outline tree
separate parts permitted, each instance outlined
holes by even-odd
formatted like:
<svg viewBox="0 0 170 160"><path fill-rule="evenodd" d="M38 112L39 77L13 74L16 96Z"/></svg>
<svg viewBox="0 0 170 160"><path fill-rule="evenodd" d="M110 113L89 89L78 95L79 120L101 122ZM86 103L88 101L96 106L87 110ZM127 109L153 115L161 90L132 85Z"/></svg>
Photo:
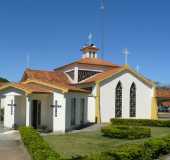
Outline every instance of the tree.
<svg viewBox="0 0 170 160"><path fill-rule="evenodd" d="M4 78L0 77L0 82L10 82L5 78Z"/></svg>

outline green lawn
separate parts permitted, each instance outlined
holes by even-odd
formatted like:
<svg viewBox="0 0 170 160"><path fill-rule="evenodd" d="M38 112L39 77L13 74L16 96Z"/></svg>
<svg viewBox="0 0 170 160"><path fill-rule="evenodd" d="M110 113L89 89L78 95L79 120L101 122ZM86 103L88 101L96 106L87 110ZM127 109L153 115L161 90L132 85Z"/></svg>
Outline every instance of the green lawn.
<svg viewBox="0 0 170 160"><path fill-rule="evenodd" d="M44 136L44 138L50 145L54 150L60 154L65 157L69 157L77 154L82 155L99 152L104 151L106 151L121 144L128 143L126 142L131 143L138 142L138 141L142 142L146 139L138 140L128 140L112 139L104 137L102 135L100 131L96 131L92 132L76 133L61 135L54 135ZM152 137L160 137L170 133L170 128L152 127Z"/></svg>

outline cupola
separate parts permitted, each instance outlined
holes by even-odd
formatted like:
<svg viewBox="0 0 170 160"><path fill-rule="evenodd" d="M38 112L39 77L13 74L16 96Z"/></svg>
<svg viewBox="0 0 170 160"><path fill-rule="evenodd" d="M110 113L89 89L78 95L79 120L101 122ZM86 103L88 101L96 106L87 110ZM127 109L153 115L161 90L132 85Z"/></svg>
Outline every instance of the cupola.
<svg viewBox="0 0 170 160"><path fill-rule="evenodd" d="M97 51L99 51L99 47L98 49L94 44L88 44L84 46L83 45L83 49L82 47L81 50L83 53L82 58L97 58Z"/></svg>

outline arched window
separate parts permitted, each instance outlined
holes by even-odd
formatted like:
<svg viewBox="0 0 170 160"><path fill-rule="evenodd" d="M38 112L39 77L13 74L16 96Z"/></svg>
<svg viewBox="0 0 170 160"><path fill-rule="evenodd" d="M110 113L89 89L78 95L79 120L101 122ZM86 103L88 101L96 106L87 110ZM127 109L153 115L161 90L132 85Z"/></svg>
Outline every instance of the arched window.
<svg viewBox="0 0 170 160"><path fill-rule="evenodd" d="M121 82L119 82L116 87L115 98L115 117L122 117L122 86Z"/></svg>
<svg viewBox="0 0 170 160"><path fill-rule="evenodd" d="M136 87L135 83L132 83L130 90L130 117L135 117L136 115Z"/></svg>

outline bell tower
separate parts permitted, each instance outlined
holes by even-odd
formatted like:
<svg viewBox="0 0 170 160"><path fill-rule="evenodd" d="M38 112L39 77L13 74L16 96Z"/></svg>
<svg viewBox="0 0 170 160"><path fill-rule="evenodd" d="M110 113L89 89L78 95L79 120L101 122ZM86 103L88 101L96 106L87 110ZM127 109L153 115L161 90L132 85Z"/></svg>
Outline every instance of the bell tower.
<svg viewBox="0 0 170 160"><path fill-rule="evenodd" d="M98 48L93 44L88 44L84 46L83 45L83 49L82 47L81 50L83 53L82 58L97 58L98 57L97 52L98 50L99 52L99 48Z"/></svg>

